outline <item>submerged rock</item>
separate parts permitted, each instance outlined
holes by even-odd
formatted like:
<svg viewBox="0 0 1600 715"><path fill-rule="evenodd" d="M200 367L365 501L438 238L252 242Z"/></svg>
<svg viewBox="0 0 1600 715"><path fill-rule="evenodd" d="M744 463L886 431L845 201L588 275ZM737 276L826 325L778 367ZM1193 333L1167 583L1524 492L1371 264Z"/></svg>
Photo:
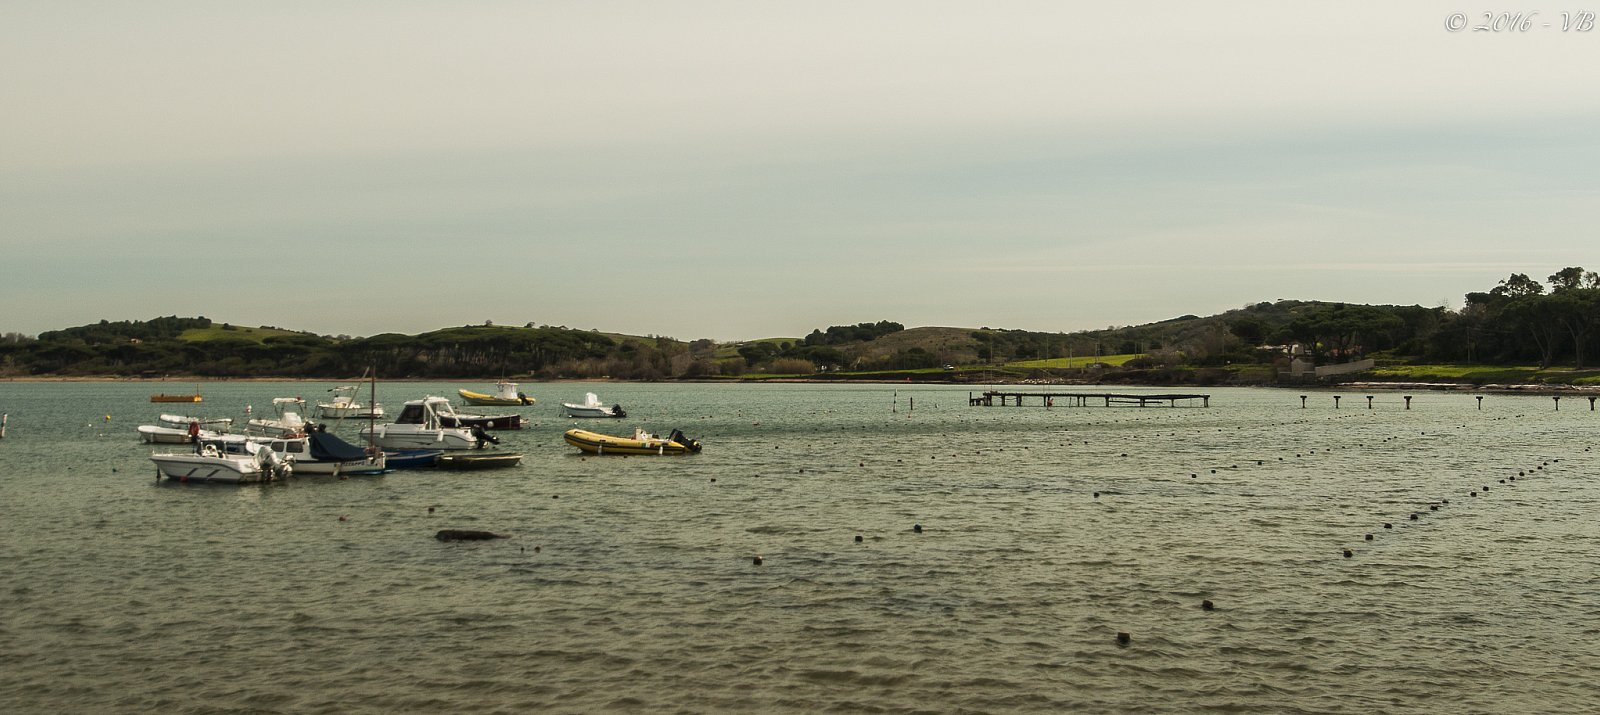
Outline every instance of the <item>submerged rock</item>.
<svg viewBox="0 0 1600 715"><path fill-rule="evenodd" d="M435 538L441 541L466 540L484 540L509 538L509 536L487 531L473 530L444 529L437 532Z"/></svg>

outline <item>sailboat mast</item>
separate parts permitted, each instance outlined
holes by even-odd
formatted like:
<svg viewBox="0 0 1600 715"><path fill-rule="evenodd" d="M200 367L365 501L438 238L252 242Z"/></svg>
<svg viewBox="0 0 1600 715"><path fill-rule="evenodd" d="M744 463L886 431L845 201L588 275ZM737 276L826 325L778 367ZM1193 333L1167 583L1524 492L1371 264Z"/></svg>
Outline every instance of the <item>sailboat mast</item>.
<svg viewBox="0 0 1600 715"><path fill-rule="evenodd" d="M369 449L375 449L375 439L376 435L375 422L376 418L375 413L375 409L377 404L376 397L376 383L375 366L369 368L370 382L370 393L368 409L369 419L369 428L368 432L369 444Z"/></svg>

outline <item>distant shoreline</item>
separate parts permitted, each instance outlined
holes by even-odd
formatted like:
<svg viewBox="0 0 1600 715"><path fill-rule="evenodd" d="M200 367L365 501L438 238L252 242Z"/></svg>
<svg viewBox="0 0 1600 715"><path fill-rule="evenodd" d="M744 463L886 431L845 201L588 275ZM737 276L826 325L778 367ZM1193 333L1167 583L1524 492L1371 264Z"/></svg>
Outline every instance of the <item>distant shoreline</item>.
<svg viewBox="0 0 1600 715"><path fill-rule="evenodd" d="M1188 389L1251 387L1323 393L1390 392L1415 391L1438 392L1477 392L1495 394L1570 395L1600 395L1600 386L1583 386L1532 383L1475 385L1470 383L1426 382L1355 382L1329 385L1305 384L1198 385L1170 383L1043 383L1020 380L995 380L978 383L925 380L903 381L889 379L855 380L832 378L821 379L785 377L765 379L700 379L645 381L606 378L518 379L518 384L612 383L665 384L787 384L872 385L904 386L909 385L938 385L977 391L993 386L1013 387L1023 385L1044 390L1060 389L1067 390L1088 385L1139 388L1168 388L1181 387ZM0 378L0 382L31 383L134 383L177 387L222 383L260 382L285 383L340 383L365 382L361 377L340 378L237 377L223 378L149 378L102 376L16 376ZM384 383L443 383L484 384L486 379L461 378L395 378L379 380ZM170 394L189 394L188 390L175 390Z"/></svg>

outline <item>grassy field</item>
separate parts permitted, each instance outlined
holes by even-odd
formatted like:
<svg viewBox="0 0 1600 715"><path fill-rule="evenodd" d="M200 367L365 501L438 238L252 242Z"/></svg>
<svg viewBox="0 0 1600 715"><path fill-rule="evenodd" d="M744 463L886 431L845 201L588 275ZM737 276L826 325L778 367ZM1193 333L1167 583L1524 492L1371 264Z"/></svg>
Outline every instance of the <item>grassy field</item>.
<svg viewBox="0 0 1600 715"><path fill-rule="evenodd" d="M1588 385L1600 384L1600 369L1591 370L1551 369L1542 370L1532 366L1499 366L1442 364L1423 365L1383 366L1360 375L1380 380L1429 382L1464 382L1476 384L1538 384L1542 383Z"/></svg>
<svg viewBox="0 0 1600 715"><path fill-rule="evenodd" d="M279 336L290 336L304 334L299 332L272 328L256 328L240 326L233 326L229 329L225 329L218 323L209 328L198 328L186 330L179 336L180 340L192 342L204 342L222 339L262 342L265 338Z"/></svg>
<svg viewBox="0 0 1600 715"><path fill-rule="evenodd" d="M1025 369L1055 368L1060 369L1084 368L1093 363L1097 362L1112 366L1120 366L1133 359L1141 357L1141 354L1120 354L1118 355L1106 355L1098 357L1084 357L1060 358L1029 360L1006 363L1005 367Z"/></svg>
<svg viewBox="0 0 1600 715"><path fill-rule="evenodd" d="M723 359L740 357L738 351L740 347L751 344L766 343L772 344L776 348L785 342L793 344L798 344L802 342L802 338L772 337L718 345L713 357L718 360Z"/></svg>

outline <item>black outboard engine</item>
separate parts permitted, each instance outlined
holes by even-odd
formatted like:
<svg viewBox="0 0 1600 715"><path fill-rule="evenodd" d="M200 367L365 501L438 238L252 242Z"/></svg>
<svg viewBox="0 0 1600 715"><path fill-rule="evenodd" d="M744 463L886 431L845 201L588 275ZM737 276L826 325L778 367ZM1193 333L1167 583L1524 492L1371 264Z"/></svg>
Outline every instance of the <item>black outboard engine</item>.
<svg viewBox="0 0 1600 715"><path fill-rule="evenodd" d="M497 445L500 444L500 440L491 435L480 426L473 426L471 429L471 434L478 442L478 447L482 448L485 442Z"/></svg>
<svg viewBox="0 0 1600 715"><path fill-rule="evenodd" d="M626 418L626 413L620 406L620 404L614 404L611 410L611 414L615 417L620 418Z"/></svg>
<svg viewBox="0 0 1600 715"><path fill-rule="evenodd" d="M532 400L526 396L526 394L518 391L518 398L520 402L524 406L532 404Z"/></svg>
<svg viewBox="0 0 1600 715"><path fill-rule="evenodd" d="M701 445L699 441L687 438L680 430L674 429L669 436L670 441L683 445L691 452L697 453L701 451Z"/></svg>

